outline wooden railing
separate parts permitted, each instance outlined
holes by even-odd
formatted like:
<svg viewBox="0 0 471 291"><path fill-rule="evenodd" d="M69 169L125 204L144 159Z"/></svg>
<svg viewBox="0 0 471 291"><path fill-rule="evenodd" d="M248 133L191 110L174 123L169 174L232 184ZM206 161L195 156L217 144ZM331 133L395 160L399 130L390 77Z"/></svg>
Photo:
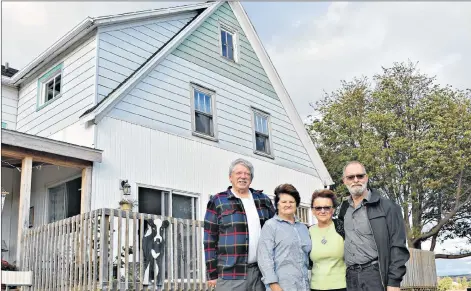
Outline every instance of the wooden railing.
<svg viewBox="0 0 471 291"><path fill-rule="evenodd" d="M437 277L435 260L435 256L433 252L429 251L422 250L416 249L409 249L410 254L410 258L406 265L407 270L405 275L401 284L401 289L406 290L437 290Z"/></svg>
<svg viewBox="0 0 471 291"><path fill-rule="evenodd" d="M100 209L26 231L23 237L24 243L21 266L23 270L33 271L33 290L199 290L209 290L206 284L204 269L203 238L203 223L199 221L177 219L173 218L111 209ZM143 285L144 272L142 242L145 232L144 221L148 219L168 220L170 224L163 236L165 242L162 260L161 278L154 277L150 286ZM402 290L436 290L437 282L434 254L432 252L410 249L411 257L407 264L407 272L401 285Z"/></svg>
<svg viewBox="0 0 471 291"><path fill-rule="evenodd" d="M185 220L167 217L109 209L99 209L40 227L27 230L23 237L25 246L22 258L22 269L33 271L33 290L207 290L204 271L203 236L203 225L201 221ZM154 277L148 287L142 284L144 275L142 241L145 233L144 222L148 219L168 220L170 224L162 233L165 243L162 258L161 278Z"/></svg>

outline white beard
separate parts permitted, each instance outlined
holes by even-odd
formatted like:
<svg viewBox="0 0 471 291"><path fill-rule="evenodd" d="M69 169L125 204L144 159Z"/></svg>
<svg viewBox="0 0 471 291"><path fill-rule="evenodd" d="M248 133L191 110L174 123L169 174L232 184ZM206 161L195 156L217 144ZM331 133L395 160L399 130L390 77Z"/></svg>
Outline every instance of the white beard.
<svg viewBox="0 0 471 291"><path fill-rule="evenodd" d="M361 187L353 186L347 186L348 189L351 195L356 196L361 196L363 194L367 187L367 185L365 182Z"/></svg>

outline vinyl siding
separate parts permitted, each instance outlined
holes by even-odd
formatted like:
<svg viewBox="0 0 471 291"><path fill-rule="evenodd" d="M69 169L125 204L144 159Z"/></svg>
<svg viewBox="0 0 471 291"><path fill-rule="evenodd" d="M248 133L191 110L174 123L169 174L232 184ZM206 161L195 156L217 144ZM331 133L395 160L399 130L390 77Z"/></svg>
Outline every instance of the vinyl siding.
<svg viewBox="0 0 471 291"><path fill-rule="evenodd" d="M97 102L99 102L128 77L154 53L158 50L185 25L196 15L196 12L189 12L177 16L173 16L151 21L142 21L126 25L112 26L99 29L98 40L99 45L98 52Z"/></svg>
<svg viewBox="0 0 471 291"><path fill-rule="evenodd" d="M216 11L190 36L173 52L174 55L203 67L272 98L278 99L278 97L253 49L238 22L228 3L225 3ZM239 61L236 63L227 60L221 56L219 41L220 36L219 25L219 21L229 25L237 30L239 47Z"/></svg>
<svg viewBox="0 0 471 291"><path fill-rule="evenodd" d="M97 129L97 147L104 150L102 163L95 163L93 171L93 187L92 208L96 209L104 207L116 208L121 197L118 187L119 179L127 179L132 187L131 194L134 199L138 198L138 185L147 185L155 187L162 187L199 194L199 219L203 219L204 212L209 196L225 189L230 185L227 178L229 163L237 158L244 157L253 163L255 171L255 176L252 186L256 189L263 189L265 193L271 195L274 188L282 182L291 183L296 186L300 193L302 202L309 204L310 194L314 189L323 189L323 183L316 177L255 157L242 155L238 153L221 148L216 144L209 144L189 138L168 133L109 117L105 117L100 123Z"/></svg>
<svg viewBox="0 0 471 291"><path fill-rule="evenodd" d="M109 116L135 124L184 136L197 140L202 140L201 138L193 137L191 128L190 81L216 91L216 106L218 139L216 146L245 155L259 158L259 156L253 153L252 112L251 106L268 112L271 116L271 121L274 156L274 160L263 158L271 162L307 173L317 175L315 170L288 117L280 101L270 97L200 66L175 56L170 55L139 83L110 112Z"/></svg>
<svg viewBox="0 0 471 291"><path fill-rule="evenodd" d="M1 107L2 107L1 111L2 115L1 120L2 122L6 123L7 127L5 128L12 130L16 130L18 99L18 88L12 87L6 85L2 85L1 96Z"/></svg>
<svg viewBox="0 0 471 291"><path fill-rule="evenodd" d="M48 137L79 121L79 116L89 107L93 105L95 92L96 50L96 38L94 34L84 38L83 42L74 46L44 67L42 71L34 76L21 87L19 93L18 114L17 131L41 136ZM42 108L38 108L38 78L60 63L62 63L62 95L54 101Z"/></svg>

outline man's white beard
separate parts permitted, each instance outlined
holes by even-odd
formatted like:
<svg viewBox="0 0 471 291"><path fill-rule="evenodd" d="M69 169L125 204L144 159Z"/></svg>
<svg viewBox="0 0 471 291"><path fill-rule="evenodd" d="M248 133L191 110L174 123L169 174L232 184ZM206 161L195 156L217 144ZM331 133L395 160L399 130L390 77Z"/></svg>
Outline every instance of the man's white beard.
<svg viewBox="0 0 471 291"><path fill-rule="evenodd" d="M348 189L351 195L356 196L361 196L363 194L367 187L367 185L365 182L361 187L347 186Z"/></svg>

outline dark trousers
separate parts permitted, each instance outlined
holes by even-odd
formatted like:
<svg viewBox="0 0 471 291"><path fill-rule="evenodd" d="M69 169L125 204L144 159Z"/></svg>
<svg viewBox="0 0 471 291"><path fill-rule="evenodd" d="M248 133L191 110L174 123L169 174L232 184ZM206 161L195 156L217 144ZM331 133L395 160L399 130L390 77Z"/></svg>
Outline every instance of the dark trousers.
<svg viewBox="0 0 471 291"><path fill-rule="evenodd" d="M347 290L350 291L377 291L386 290L383 286L378 264L374 264L366 267L348 267L346 272Z"/></svg>

